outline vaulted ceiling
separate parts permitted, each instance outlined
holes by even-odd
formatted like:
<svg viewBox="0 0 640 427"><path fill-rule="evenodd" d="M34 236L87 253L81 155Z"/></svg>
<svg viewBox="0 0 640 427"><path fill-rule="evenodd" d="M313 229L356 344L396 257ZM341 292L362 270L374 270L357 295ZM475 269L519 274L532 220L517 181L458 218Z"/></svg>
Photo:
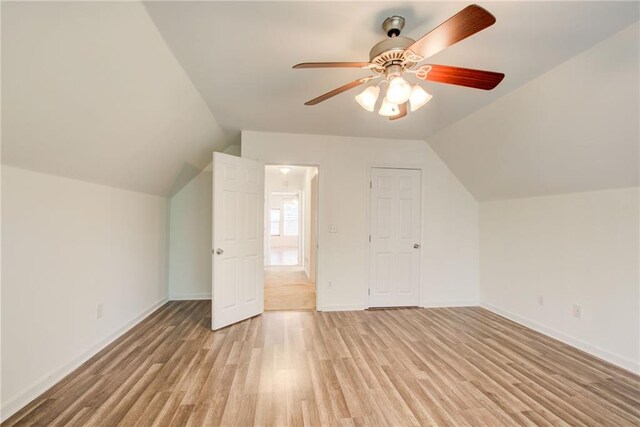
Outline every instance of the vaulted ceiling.
<svg viewBox="0 0 640 427"><path fill-rule="evenodd" d="M2 163L42 172L163 196L170 194L210 162L212 150L225 148L229 139L158 32L142 4L130 2L2 2Z"/></svg>
<svg viewBox="0 0 640 427"><path fill-rule="evenodd" d="M540 194L540 188L501 188L489 179L479 187L473 185L482 169L472 167L470 144L475 143L467 133L457 135L468 140L452 142L443 132L590 47L639 20L637 2L490 2L482 5L497 17L497 24L433 57L432 62L504 72L507 77L496 90L489 92L429 83L424 85L435 97L424 108L400 121L390 122L360 108L353 99L356 89L311 108L302 104L307 100L367 73L362 70L292 70L290 66L301 61L367 61L369 49L384 37L379 27L384 18L395 13L407 18L404 35L416 39L464 7L461 2L185 2L134 3L3 3L3 163L164 195L209 162L211 150L223 148L241 130L252 130L419 139L427 140L479 200ZM506 159L503 147L489 145L482 154L487 166L499 161L513 162L515 171L522 158L514 154ZM514 172L504 171L499 180L508 181ZM552 162L549 167L555 169L563 166Z"/></svg>

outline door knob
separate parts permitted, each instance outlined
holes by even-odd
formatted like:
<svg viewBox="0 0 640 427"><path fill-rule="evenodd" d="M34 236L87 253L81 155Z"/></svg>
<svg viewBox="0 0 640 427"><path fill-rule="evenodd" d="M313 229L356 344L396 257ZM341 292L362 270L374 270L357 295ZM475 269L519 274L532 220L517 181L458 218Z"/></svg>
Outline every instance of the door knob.
<svg viewBox="0 0 640 427"><path fill-rule="evenodd" d="M223 254L224 253L223 249L219 248L217 249L216 250L216 254L219 255Z"/></svg>
<svg viewBox="0 0 640 427"><path fill-rule="evenodd" d="M413 245L414 249L419 249L421 245L417 243Z"/></svg>

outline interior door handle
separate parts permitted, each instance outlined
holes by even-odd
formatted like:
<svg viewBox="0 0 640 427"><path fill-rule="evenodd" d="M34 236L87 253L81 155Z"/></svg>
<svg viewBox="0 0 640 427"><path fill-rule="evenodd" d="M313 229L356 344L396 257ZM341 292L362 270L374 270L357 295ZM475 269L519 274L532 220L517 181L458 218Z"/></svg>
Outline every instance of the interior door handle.
<svg viewBox="0 0 640 427"><path fill-rule="evenodd" d="M419 249L421 246L421 245L417 243L413 245L414 250L415 249Z"/></svg>
<svg viewBox="0 0 640 427"><path fill-rule="evenodd" d="M217 251L215 251L217 255L220 255L224 253L223 249L219 248L217 249L215 250Z"/></svg>

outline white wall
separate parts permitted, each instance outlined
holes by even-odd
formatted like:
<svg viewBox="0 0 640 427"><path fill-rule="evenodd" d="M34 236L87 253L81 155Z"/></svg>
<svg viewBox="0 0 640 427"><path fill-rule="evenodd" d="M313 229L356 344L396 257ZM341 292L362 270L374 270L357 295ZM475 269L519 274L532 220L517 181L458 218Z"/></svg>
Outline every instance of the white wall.
<svg viewBox="0 0 640 427"><path fill-rule="evenodd" d="M210 165L170 199L169 254L169 293L170 299L210 299L211 295L212 207L212 170Z"/></svg>
<svg viewBox="0 0 640 427"><path fill-rule="evenodd" d="M640 267L639 237L640 207L639 188L630 188L481 203L480 208L480 278L481 300L484 306L517 321L633 371L640 372ZM572 311L574 303L582 307L581 319L573 317ZM538 296L542 296L544 305L538 305Z"/></svg>
<svg viewBox="0 0 640 427"><path fill-rule="evenodd" d="M2 340L2 417L6 417L53 384L110 341L160 305L166 299L165 260L165 232L166 200L159 197L2 166ZM104 306L103 318L97 319L97 306L101 302Z"/></svg>
<svg viewBox="0 0 640 427"><path fill-rule="evenodd" d="M423 306L478 304L478 204L424 141L420 141L254 132L246 131L242 133L242 156L270 163L304 165L319 165L319 246L318 283L320 308L326 310L361 309L366 307L368 259L368 236L369 170L373 166L417 167L423 170L423 203L422 280L421 297ZM337 225L338 233L328 233L329 224Z"/></svg>

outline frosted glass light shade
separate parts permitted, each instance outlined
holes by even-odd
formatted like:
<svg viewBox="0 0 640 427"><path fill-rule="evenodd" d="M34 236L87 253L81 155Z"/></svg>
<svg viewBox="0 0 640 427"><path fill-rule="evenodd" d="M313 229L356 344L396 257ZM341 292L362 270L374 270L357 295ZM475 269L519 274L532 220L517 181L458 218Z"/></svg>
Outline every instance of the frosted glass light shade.
<svg viewBox="0 0 640 427"><path fill-rule="evenodd" d="M393 116L397 115L399 113L399 109L397 105L392 103L386 97L383 101L383 102L379 111L379 114L386 117Z"/></svg>
<svg viewBox="0 0 640 427"><path fill-rule="evenodd" d="M418 85L414 85L411 91L410 97L409 98L410 108L412 112L415 111L424 105L432 99L432 95L427 92Z"/></svg>
<svg viewBox="0 0 640 427"><path fill-rule="evenodd" d="M356 101L366 110L373 113L380 91L379 87L375 86L372 86L367 88L359 94L355 96Z"/></svg>
<svg viewBox="0 0 640 427"><path fill-rule="evenodd" d="M409 99L411 92L411 87L401 76L397 76L390 81L386 96L389 102L397 105L405 102Z"/></svg>

